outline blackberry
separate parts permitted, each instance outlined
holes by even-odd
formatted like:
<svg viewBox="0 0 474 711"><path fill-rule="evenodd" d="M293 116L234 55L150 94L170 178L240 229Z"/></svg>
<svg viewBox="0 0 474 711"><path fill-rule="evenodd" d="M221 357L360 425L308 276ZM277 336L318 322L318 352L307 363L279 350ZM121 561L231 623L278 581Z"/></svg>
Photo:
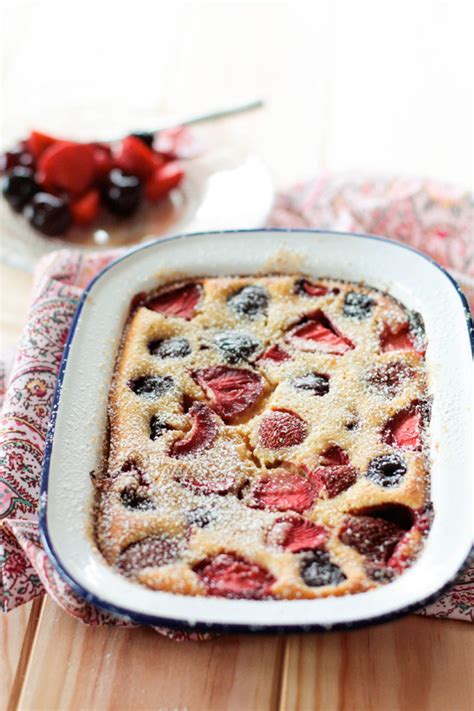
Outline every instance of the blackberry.
<svg viewBox="0 0 474 711"><path fill-rule="evenodd" d="M318 587L328 585L337 585L343 582L346 578L340 568L336 565L330 562L330 556L326 551L320 550L313 550L303 556L301 567L301 576L306 585L313 587Z"/></svg>
<svg viewBox="0 0 474 711"><path fill-rule="evenodd" d="M362 320L368 318L375 303L371 297L364 293L351 291L346 294L344 301L343 312L344 316L354 318L358 320Z"/></svg>
<svg viewBox="0 0 474 711"><path fill-rule="evenodd" d="M140 493L136 487L131 485L122 490L120 497L123 504L126 508L142 511L152 510L154 508L154 504L152 500L148 495Z"/></svg>
<svg viewBox="0 0 474 711"><path fill-rule="evenodd" d="M129 386L134 393L139 396L148 399L156 399L160 397L170 390L174 383L173 379L169 376L142 376L129 382Z"/></svg>
<svg viewBox="0 0 474 711"><path fill-rule="evenodd" d="M230 364L236 364L242 361L248 360L260 346L259 341L249 334L231 330L229 331L223 331L215 336L215 342L225 361Z"/></svg>
<svg viewBox="0 0 474 711"><path fill-rule="evenodd" d="M239 316L245 317L250 319L254 319L265 314L267 311L269 300L269 296L266 290L262 287L258 285L248 285L236 292L228 298L229 307Z"/></svg>
<svg viewBox="0 0 474 711"><path fill-rule="evenodd" d="M394 487L400 484L407 470L407 466L401 457L396 454L389 454L380 456L375 458L369 463L366 476L377 485L385 487Z"/></svg>
<svg viewBox="0 0 474 711"><path fill-rule="evenodd" d="M292 380L292 383L295 388L310 391L315 395L320 396L326 395L329 391L329 378L328 376L315 373L309 373L302 376L298 376Z"/></svg>
<svg viewBox="0 0 474 711"><path fill-rule="evenodd" d="M181 358L191 354L191 347L189 341L183 337L173 337L168 339L154 341L149 344L149 350L150 354L162 358Z"/></svg>
<svg viewBox="0 0 474 711"><path fill-rule="evenodd" d="M215 516L213 512L203 506L189 510L186 515L186 519L189 525L193 525L200 528L204 528L210 524L214 520Z"/></svg>
<svg viewBox="0 0 474 711"><path fill-rule="evenodd" d="M156 415L153 415L150 421L150 439L155 440L162 436L163 432L168 429L167 424L160 418Z"/></svg>

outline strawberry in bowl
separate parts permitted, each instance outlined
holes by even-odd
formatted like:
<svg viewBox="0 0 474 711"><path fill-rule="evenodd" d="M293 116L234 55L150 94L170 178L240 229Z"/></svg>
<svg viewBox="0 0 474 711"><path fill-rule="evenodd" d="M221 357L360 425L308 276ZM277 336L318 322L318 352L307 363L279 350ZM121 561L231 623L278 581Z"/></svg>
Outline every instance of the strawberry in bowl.
<svg viewBox="0 0 474 711"><path fill-rule="evenodd" d="M148 133L133 133L113 144L98 142L87 143L60 139L35 130L24 140L0 156L0 170L3 175L2 195L12 210L21 214L35 230L49 237L66 236L73 226L85 227L97 224L100 216L108 213L120 220L132 217L143 203L153 205L162 201L180 185L186 173L179 158L193 155L187 130L183 128L164 129L160 134Z"/></svg>

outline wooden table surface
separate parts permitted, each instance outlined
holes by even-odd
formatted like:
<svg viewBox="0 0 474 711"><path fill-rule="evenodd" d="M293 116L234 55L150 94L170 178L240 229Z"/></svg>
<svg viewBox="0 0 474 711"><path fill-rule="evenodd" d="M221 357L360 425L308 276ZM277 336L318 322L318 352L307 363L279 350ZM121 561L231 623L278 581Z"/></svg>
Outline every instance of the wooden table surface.
<svg viewBox="0 0 474 711"><path fill-rule="evenodd" d="M87 132L105 114L116 129L129 127L135 116L206 109L261 95L269 101L263 113L238 119L233 129L264 156L279 186L314 174L317 170L365 169L427 174L467 185L472 179L472 111L469 42L468 0L443 0L420 0L409 5L409 21L398 5L370 1L321 0L317 3L268 1L158 3L134 0L135 24L131 27L129 4L114 3L113 24L106 33L110 5L84 0L90 11L74 15L74 33L62 31L70 25L70 6L57 0L7 2L9 32L5 39L5 140L20 135L33 125L58 131ZM474 706L473 674L474 634L470 624L414 617L354 632L299 636L228 636L212 641L175 643L148 629L90 629L65 614L48 599L39 599L0 618L0 709L48 710L52 709L188 711L396 711L467 711ZM16 343L27 312L31 279L29 275L1 265L1 339L6 346ZM35 73L29 70L34 55Z"/></svg>

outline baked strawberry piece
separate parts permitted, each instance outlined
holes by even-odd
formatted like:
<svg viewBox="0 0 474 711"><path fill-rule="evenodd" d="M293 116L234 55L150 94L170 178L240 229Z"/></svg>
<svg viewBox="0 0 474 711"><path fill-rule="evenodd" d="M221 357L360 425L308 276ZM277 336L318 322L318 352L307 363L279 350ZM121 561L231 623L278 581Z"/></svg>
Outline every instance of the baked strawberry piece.
<svg viewBox="0 0 474 711"><path fill-rule="evenodd" d="M328 498L334 498L352 486L357 481L357 470L353 467L348 465L341 464L337 465L329 465L318 468L311 472L310 476L318 496L326 494Z"/></svg>
<svg viewBox="0 0 474 711"><path fill-rule="evenodd" d="M385 442L390 445L396 447L416 451L422 450L422 415L416 403L401 411L389 420L384 429L382 437Z"/></svg>
<svg viewBox="0 0 474 711"><path fill-rule="evenodd" d="M226 366L214 366L209 368L193 371L192 377L203 390L206 395L213 410L226 422L245 413L255 405L263 391L263 382L261 376L254 371L242 368L233 368Z"/></svg>
<svg viewBox="0 0 474 711"><path fill-rule="evenodd" d="M404 530L394 523L380 518L376 518L369 516L354 516L348 515L345 520L340 533L340 538L343 543L353 547L361 554L369 558L383 562L387 562L396 546L404 534Z"/></svg>
<svg viewBox="0 0 474 711"><path fill-rule="evenodd" d="M304 317L300 323L291 331L288 337L289 342L295 347L300 350L307 351L318 351L331 354L342 355L354 348L354 344L338 329L322 311L317 311Z"/></svg>
<svg viewBox="0 0 474 711"><path fill-rule="evenodd" d="M306 296L317 297L324 296L330 291L329 287L320 283L314 282L304 278L299 278L295 283L294 290L295 294ZM331 291L334 293L339 293L338 289Z"/></svg>
<svg viewBox="0 0 474 711"><path fill-rule="evenodd" d="M323 547L327 541L328 537L328 532L326 528L302 517L292 516L277 518L267 535L267 542L271 545L283 548L285 550L294 553L298 553L302 551Z"/></svg>
<svg viewBox="0 0 474 711"><path fill-rule="evenodd" d="M303 471L282 469L276 469L270 473L262 477L254 486L251 492L249 503L253 507L279 511L293 511L300 513L311 508L316 497L316 491L312 480Z"/></svg>
<svg viewBox="0 0 474 711"><path fill-rule="evenodd" d="M380 335L380 347L382 352L399 351L414 351L423 356L426 349L426 344L423 320L420 315L415 312L408 313L408 319L395 326L384 324Z"/></svg>
<svg viewBox="0 0 474 711"><path fill-rule="evenodd" d="M177 458L194 456L211 447L218 435L218 427L213 412L206 405L196 402L189 410L188 414L192 420L192 426L189 432L183 437L174 441L169 452L170 456Z"/></svg>
<svg viewBox="0 0 474 711"><path fill-rule="evenodd" d="M402 389L406 381L414 377L415 371L407 365L400 362L396 361L374 366L365 376L369 391L373 393L387 398L391 398L398 394Z"/></svg>
<svg viewBox="0 0 474 711"><path fill-rule="evenodd" d="M127 576L132 576L144 568L152 567L156 567L173 563L178 561L182 550L182 541L172 536L158 535L143 538L127 546L118 557L115 563L115 567L122 573Z"/></svg>
<svg viewBox="0 0 474 711"><path fill-rule="evenodd" d="M259 565L233 553L221 553L213 558L203 562L194 567L194 572L198 575L205 587L208 595L213 596L232 598L259 599L264 599L271 596L271 587L275 581L274 577L267 571Z"/></svg>
<svg viewBox="0 0 474 711"><path fill-rule="evenodd" d="M273 410L261 420L258 432L259 443L263 447L274 450L295 446L302 443L306 437L307 433L307 426L303 419L295 413L287 410Z"/></svg>
<svg viewBox="0 0 474 711"><path fill-rule="evenodd" d="M194 283L190 283L166 291L151 299L146 302L146 307L152 310L167 316L171 316L188 320L192 319L201 296L201 288L199 284Z"/></svg>
<svg viewBox="0 0 474 711"><path fill-rule="evenodd" d="M260 356L260 360L268 360L276 362L283 362L291 359L291 356L282 348L277 344L275 344L266 349L262 355Z"/></svg>

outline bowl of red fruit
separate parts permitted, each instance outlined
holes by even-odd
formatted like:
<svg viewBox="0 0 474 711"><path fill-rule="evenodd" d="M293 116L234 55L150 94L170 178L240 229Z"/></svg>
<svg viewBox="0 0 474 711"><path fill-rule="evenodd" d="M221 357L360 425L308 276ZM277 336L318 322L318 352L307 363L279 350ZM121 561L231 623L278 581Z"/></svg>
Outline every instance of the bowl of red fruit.
<svg viewBox="0 0 474 711"><path fill-rule="evenodd" d="M176 231L230 226L239 228L262 225L272 203L273 191L267 169L257 157L235 147L213 145L212 150L188 128L182 126L163 129L158 132L146 131L131 133L113 141L76 141L35 130L0 156L0 170L2 177L2 261L30 270L40 256L56 248L101 249L131 245ZM235 201L236 192L240 202Z"/></svg>

